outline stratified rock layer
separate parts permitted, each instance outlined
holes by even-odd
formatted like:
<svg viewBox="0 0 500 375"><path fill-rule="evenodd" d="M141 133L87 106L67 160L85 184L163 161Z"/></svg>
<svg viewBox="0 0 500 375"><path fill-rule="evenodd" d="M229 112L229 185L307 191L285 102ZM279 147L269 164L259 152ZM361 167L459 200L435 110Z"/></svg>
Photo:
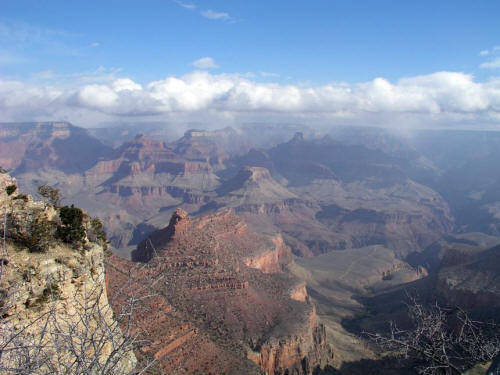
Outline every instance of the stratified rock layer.
<svg viewBox="0 0 500 375"><path fill-rule="evenodd" d="M155 318L157 309L151 309L151 313L139 316L145 334L152 342L146 348L138 349L138 356L157 358L163 371L170 372L182 367L187 373L246 374L256 373L277 374L311 374L315 368L324 366L332 362L333 354L326 340L325 329L317 320L314 308L309 302L304 286L286 271L286 266L292 262L290 250L283 242L281 236L261 235L250 230L245 223L229 209L192 219L183 211L178 209L165 229L156 232L138 246L133 255L134 259L148 262L135 265L123 259L114 258L109 268L108 279L112 289L124 284L125 276L136 281L136 290L149 286L147 290L158 299L156 303L165 312L160 319Z"/></svg>

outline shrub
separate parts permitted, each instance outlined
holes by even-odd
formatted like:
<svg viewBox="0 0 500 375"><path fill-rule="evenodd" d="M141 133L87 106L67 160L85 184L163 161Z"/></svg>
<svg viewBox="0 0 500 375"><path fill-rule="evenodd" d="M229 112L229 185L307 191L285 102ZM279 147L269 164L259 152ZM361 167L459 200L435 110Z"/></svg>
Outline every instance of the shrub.
<svg viewBox="0 0 500 375"><path fill-rule="evenodd" d="M50 246L55 241L55 236L56 224L48 219L47 215L42 211L37 209L20 212L10 213L7 217L5 237L21 246L24 246L28 248L30 252L39 252L43 253L48 251ZM0 230L0 234L4 235L3 230Z"/></svg>
<svg viewBox="0 0 500 375"><path fill-rule="evenodd" d="M87 233L87 235L90 241L99 243L103 248L105 252L106 251L108 247L108 242L105 231L104 230L102 222L97 218L92 218L90 222L90 227Z"/></svg>
<svg viewBox="0 0 500 375"><path fill-rule="evenodd" d="M60 208L59 216L61 220L61 224L57 228L57 234L60 239L65 242L75 244L79 243L84 244L86 235L85 230L83 226L83 220L84 214L82 210L72 205L70 206L65 206Z"/></svg>
<svg viewBox="0 0 500 375"><path fill-rule="evenodd" d="M10 185L6 187L6 191L9 196L13 194L17 189L17 186L15 185Z"/></svg>
<svg viewBox="0 0 500 375"><path fill-rule="evenodd" d="M54 240L55 228L55 224L51 220L50 222L46 216L36 216L31 222L27 237L25 243L28 248L30 252L46 253L49 249Z"/></svg>

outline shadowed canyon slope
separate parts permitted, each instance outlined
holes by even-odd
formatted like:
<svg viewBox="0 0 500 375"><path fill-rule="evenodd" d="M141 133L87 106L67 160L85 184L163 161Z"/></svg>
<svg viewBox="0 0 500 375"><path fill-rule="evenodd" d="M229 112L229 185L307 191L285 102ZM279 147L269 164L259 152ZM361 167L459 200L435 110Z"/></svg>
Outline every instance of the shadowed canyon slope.
<svg viewBox="0 0 500 375"><path fill-rule="evenodd" d="M240 210L273 212L271 221L288 236L295 253L323 253L331 250L377 244L387 245L398 253L404 255L413 250L421 249L436 240L443 233L452 230L453 221L446 203L440 195L431 189L412 180L403 167L396 163L397 159L385 153L358 146L345 145L328 138L306 141L299 132L292 140L269 150L253 150L236 162L241 165L265 167L270 171L274 179L287 187L287 194L282 194L281 202L271 201L251 207L242 201ZM236 205L233 198L232 206Z"/></svg>
<svg viewBox="0 0 500 375"><path fill-rule="evenodd" d="M112 149L104 145L98 140L89 135L87 130L77 127L65 122L52 122L48 123L28 123L24 124L14 123L0 123L0 165L12 171L16 174L43 169L54 169L67 173L80 173L90 168L101 158L111 156Z"/></svg>

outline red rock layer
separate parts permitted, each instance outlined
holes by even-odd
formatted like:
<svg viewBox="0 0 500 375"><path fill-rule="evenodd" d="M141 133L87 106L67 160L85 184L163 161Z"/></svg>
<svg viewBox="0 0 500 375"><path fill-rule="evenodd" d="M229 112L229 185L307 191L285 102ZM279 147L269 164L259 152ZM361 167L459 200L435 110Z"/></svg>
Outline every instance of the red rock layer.
<svg viewBox="0 0 500 375"><path fill-rule="evenodd" d="M150 341L145 347L137 349L139 359L152 358L159 360L162 370L169 373L181 366L186 373L241 374L251 373L286 374L293 370L297 374L310 374L317 367L331 363L333 355L325 339L323 326L317 322L313 306L309 304L305 289L294 277L283 271L292 260L289 247L285 246L281 237L264 236L254 232L228 209L194 219L188 218L185 212L178 209L165 229L156 232L139 246L133 257L146 263L135 264L113 257L108 272L111 294L127 283L127 278L137 285L131 289L135 294L154 295L157 302L144 303L146 310L137 315L142 336ZM117 297L116 310L121 306Z"/></svg>

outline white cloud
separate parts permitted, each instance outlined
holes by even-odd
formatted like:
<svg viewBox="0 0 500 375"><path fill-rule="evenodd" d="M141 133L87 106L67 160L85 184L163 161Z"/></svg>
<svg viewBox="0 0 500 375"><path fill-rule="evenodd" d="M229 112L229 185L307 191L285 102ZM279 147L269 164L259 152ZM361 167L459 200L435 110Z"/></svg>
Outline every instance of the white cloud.
<svg viewBox="0 0 500 375"><path fill-rule="evenodd" d="M86 85L75 94L76 105L89 107L93 109L104 110L107 108L111 108L115 107L118 102L119 97L118 92L114 90L108 86L104 85L97 85Z"/></svg>
<svg viewBox="0 0 500 375"><path fill-rule="evenodd" d="M480 68L485 69L500 69L500 57L480 64Z"/></svg>
<svg viewBox="0 0 500 375"><path fill-rule="evenodd" d="M201 15L206 18L214 20L227 20L231 18L229 14L225 12L217 12L210 9L202 12L201 11Z"/></svg>
<svg viewBox="0 0 500 375"><path fill-rule="evenodd" d="M483 56L488 56L493 54L497 54L495 53L500 52L500 46L494 46L489 50L481 50L479 53L479 55L485 57Z"/></svg>
<svg viewBox="0 0 500 375"><path fill-rule="evenodd" d="M179 0L175 0L176 3L182 7L188 9L196 9L196 5L192 3L187 3Z"/></svg>
<svg viewBox="0 0 500 375"><path fill-rule="evenodd" d="M204 57L190 63L193 66L202 69L215 69L219 67L216 63L214 59L210 57Z"/></svg>
<svg viewBox="0 0 500 375"><path fill-rule="evenodd" d="M214 74L204 71L196 71L180 77L172 76L141 85L128 78L122 77L109 82L86 83L76 80L73 87L59 86L53 81L29 83L0 80L0 113L3 120L34 120L62 118L79 123L104 116L112 119L118 116L157 116L161 118L177 116L205 122L214 117L241 121L249 119L257 121L298 120L306 122L369 124L378 124L398 126L438 125L442 126L457 125L461 123L474 123L477 127L493 125L500 129L500 77L483 82L475 81L472 75L456 72L439 72L427 75L408 77L392 82L380 77L369 81L355 84L335 83L320 86L290 85L257 82L253 78L238 74Z"/></svg>
<svg viewBox="0 0 500 375"><path fill-rule="evenodd" d="M115 92L125 91L126 90L131 91L142 90L142 86L141 85L136 83L132 80L128 78L119 78L112 83L112 87Z"/></svg>

